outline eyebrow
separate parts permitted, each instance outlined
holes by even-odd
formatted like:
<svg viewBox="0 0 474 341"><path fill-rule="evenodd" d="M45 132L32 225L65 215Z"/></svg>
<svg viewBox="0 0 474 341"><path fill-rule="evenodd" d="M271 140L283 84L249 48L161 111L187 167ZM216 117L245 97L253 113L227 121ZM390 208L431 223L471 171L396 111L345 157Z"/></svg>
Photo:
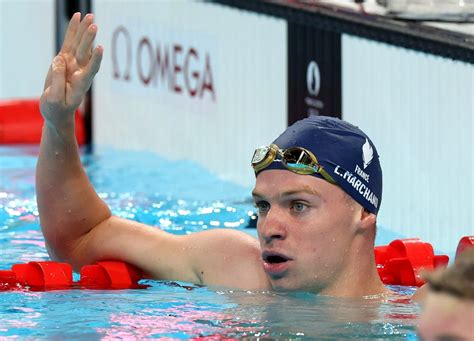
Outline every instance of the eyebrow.
<svg viewBox="0 0 474 341"><path fill-rule="evenodd" d="M320 197L322 198L322 196L320 192L319 192L315 189L311 188L308 186L303 186L301 187L297 187L293 189L284 192L280 194L280 197L286 197L298 194L304 193ZM252 190L252 196L262 198L266 196L254 190L253 192Z"/></svg>

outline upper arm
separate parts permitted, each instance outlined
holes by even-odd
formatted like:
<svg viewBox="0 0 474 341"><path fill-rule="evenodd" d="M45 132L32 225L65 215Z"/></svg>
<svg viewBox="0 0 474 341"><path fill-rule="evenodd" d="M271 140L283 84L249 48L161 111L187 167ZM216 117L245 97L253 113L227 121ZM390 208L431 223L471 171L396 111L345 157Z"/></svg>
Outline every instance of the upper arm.
<svg viewBox="0 0 474 341"><path fill-rule="evenodd" d="M75 247L71 253L71 257L76 267L102 260L116 260L129 263L139 268L145 273L152 278L180 280L197 283L197 277L193 271L189 258L184 249L184 244L182 238L153 227L133 221L112 216L96 226L78 240Z"/></svg>
<svg viewBox="0 0 474 341"><path fill-rule="evenodd" d="M270 289L270 283L263 269L261 258L261 253L259 243L256 239L245 233L236 230L226 229L213 229L186 236L189 247L191 251L190 254L193 258L193 267L202 284L236 288L250 290L261 289Z"/></svg>
<svg viewBox="0 0 474 341"><path fill-rule="evenodd" d="M74 248L71 257L76 267L102 260L117 260L129 263L139 268L149 276L156 279L178 280L200 284L224 286L237 288L262 289L267 287L268 282L259 261L260 253L258 243L253 237L239 231L215 229L183 236L171 234L154 227L112 216L98 225L80 239Z"/></svg>

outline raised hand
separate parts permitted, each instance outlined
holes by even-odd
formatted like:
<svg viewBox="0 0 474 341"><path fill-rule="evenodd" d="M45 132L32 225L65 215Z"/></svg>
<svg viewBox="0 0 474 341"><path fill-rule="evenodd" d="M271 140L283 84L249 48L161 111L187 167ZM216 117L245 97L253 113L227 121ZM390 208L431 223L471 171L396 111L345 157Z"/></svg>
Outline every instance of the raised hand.
<svg viewBox="0 0 474 341"><path fill-rule="evenodd" d="M74 113L90 87L95 74L98 72L102 58L103 49L100 45L93 49L93 42L96 36L97 31L97 27L93 22L93 14L87 14L81 22L81 13L75 13L71 19L68 27L62 47L58 55L54 58L50 67L45 81L44 90L40 102L40 106L41 112L47 123L52 125L57 128L74 123Z"/></svg>

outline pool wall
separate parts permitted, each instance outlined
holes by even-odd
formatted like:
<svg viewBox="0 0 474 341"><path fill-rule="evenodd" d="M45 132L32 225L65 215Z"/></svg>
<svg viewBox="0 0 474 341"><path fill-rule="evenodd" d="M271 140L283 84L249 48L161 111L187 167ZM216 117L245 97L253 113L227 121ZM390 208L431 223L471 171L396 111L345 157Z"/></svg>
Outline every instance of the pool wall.
<svg viewBox="0 0 474 341"><path fill-rule="evenodd" d="M473 172L474 60L473 35L451 36L442 31L439 39L424 29L422 38L416 37L420 25L397 21L389 24L400 28L375 28L378 18L363 17L369 24L348 23L341 10L334 18L315 5L314 10L300 11L292 1L284 5L261 2L223 0L212 2L163 2L135 1L133 5L108 1L93 1L92 5L99 24L98 42L105 46L103 65L94 86L94 141L95 145L153 151L168 158L194 160L224 178L250 188L254 180L249 161L254 148L270 142L292 121L310 114L336 115L360 126L370 135L378 147L384 172L384 193L378 223L400 237L419 237L433 244L438 251L452 254L461 235L474 235ZM44 74L54 52L55 34L54 1L40 0L33 4L14 1L1 2L0 40L2 44L0 98L37 97L41 91Z"/></svg>
<svg viewBox="0 0 474 341"><path fill-rule="evenodd" d="M189 159L198 162L222 177L250 187L254 174L249 166L254 147L270 143L287 125L286 50L286 25L284 20L213 4L197 2L137 2L132 6L116 5L112 2L94 2L94 11L101 28L97 40L104 45L105 53L102 68L94 86L93 140L95 144L131 149L146 149L174 159Z"/></svg>
<svg viewBox="0 0 474 341"><path fill-rule="evenodd" d="M43 88L45 74L54 54L55 44L54 0L17 1L13 0L1 0L0 5L0 44L1 48L0 59L0 100L16 98L35 98L39 97Z"/></svg>
<svg viewBox="0 0 474 341"><path fill-rule="evenodd" d="M467 63L351 36L343 36L343 46L351 53L343 54L343 116L349 121L363 127L379 148L384 175L384 196L379 218L380 223L406 236L417 236L432 243L441 250L452 252L461 236L474 234L474 216L473 197L474 191L473 174L474 156L473 152L474 110L474 64ZM383 70L383 72L371 72L371 70Z"/></svg>
<svg viewBox="0 0 474 341"><path fill-rule="evenodd" d="M468 61L438 55L374 40L365 37L318 28L305 29L303 23L213 3L192 2L170 3L137 2L132 8L103 1L94 1L94 10L101 28L98 40L105 46L106 56L94 89L94 143L132 149L148 149L168 157L195 160L225 178L250 187L254 180L248 165L254 147L271 142L288 123L294 120L294 107L301 111L300 117L328 108L339 109L329 101L340 96L341 117L360 126L369 134L378 147L384 173L384 192L379 224L402 236L419 237L435 245L437 250L452 254L461 236L474 234L472 169L474 161L472 145L474 106L474 65ZM320 37L321 43L313 46L317 71L311 70L300 56L307 54L304 47ZM293 71L315 77L295 85ZM296 105L292 89L302 92L303 105ZM291 42L296 38L294 32L300 33L300 43ZM336 72L331 75L324 71L335 66ZM302 59L300 71L294 68ZM337 75L338 62L342 71ZM288 66L288 58L295 62ZM329 96L323 92L329 87Z"/></svg>

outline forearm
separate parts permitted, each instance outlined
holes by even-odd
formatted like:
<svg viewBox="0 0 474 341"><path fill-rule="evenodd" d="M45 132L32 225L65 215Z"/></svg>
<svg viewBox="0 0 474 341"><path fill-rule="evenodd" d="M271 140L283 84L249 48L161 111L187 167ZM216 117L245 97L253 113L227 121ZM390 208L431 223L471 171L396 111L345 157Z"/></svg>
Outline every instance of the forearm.
<svg viewBox="0 0 474 341"><path fill-rule="evenodd" d="M92 15L86 15L82 21L80 13L75 13L71 19L59 54L53 59L46 78L43 93L40 100L40 110L45 121L37 166L36 179L37 200L41 226L52 257L71 262L81 256L74 253L82 239L96 226L111 216L110 210L98 196L89 181L81 163L74 128L74 112L80 104L91 85L93 78L99 69L103 51L102 46L92 47L97 31Z"/></svg>
<svg viewBox="0 0 474 341"><path fill-rule="evenodd" d="M78 241L99 223L111 216L110 210L97 194L91 184L82 166L74 131L74 124L72 121L59 128L47 123L44 124L36 173L36 186L38 207L42 229L50 250L54 257L65 260L70 257Z"/></svg>

